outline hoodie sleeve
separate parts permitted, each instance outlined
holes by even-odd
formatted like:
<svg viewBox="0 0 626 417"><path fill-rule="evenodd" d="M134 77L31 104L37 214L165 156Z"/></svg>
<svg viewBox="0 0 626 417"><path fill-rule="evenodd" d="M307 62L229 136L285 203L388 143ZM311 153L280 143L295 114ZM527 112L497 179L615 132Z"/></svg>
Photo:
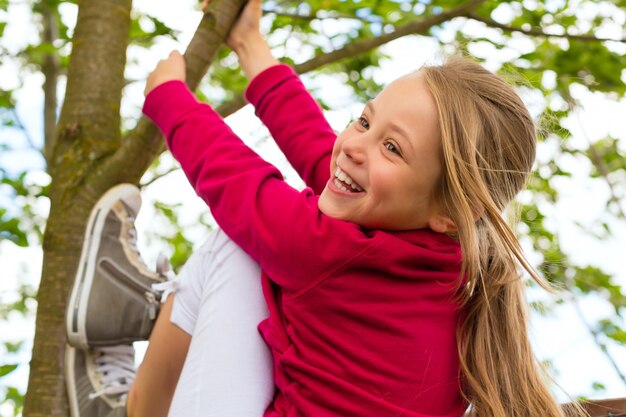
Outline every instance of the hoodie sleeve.
<svg viewBox="0 0 626 417"><path fill-rule="evenodd" d="M241 141L210 106L199 102L182 82L170 81L156 88L147 96L143 111L161 130L173 155L178 161L197 194L208 204L216 221L228 235L254 259L275 283L287 290L296 292L309 287L336 268L346 263L346 249L357 256L369 242L356 225L332 219L320 213L317 206L317 198L309 188L300 193L284 182L279 170L261 158ZM339 239L330 237L353 235L349 239Z"/></svg>
<svg viewBox="0 0 626 417"><path fill-rule="evenodd" d="M285 65L277 65L264 70L252 80L246 91L246 98L255 108L257 115L268 128L272 136L291 164L308 186L318 195L322 192L330 176L330 160L336 135L325 118L320 107L304 86L291 67Z"/></svg>

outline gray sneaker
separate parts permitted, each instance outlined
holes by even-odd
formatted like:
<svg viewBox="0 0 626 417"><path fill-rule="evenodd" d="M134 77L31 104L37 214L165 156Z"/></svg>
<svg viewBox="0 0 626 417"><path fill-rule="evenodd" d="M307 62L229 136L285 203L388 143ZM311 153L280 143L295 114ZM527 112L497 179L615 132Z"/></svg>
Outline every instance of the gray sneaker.
<svg viewBox="0 0 626 417"><path fill-rule="evenodd" d="M134 362L134 350L132 345L126 345L83 350L67 345L65 354L66 384L71 417L126 417L126 399L136 373Z"/></svg>
<svg viewBox="0 0 626 417"><path fill-rule="evenodd" d="M101 197L92 210L87 226L79 265L68 304L66 319L66 327L69 344L80 349L85 349L102 346L115 346L148 339L154 324L160 305L160 292L153 289L152 285L166 281L163 276L150 270L143 261L136 247L136 231L134 225L134 219L141 206L141 198L138 188L129 184L122 184L112 188Z"/></svg>

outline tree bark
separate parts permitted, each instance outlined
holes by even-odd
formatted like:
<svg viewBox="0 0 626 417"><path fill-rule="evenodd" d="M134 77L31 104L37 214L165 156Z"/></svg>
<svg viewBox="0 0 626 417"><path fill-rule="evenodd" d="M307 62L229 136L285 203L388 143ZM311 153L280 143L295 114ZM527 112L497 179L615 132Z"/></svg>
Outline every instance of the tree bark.
<svg viewBox="0 0 626 417"><path fill-rule="evenodd" d="M48 168L52 178L50 193L51 208L43 243L44 255L42 275L38 296L38 310L28 389L24 406L24 416L68 416L63 374L65 341L64 316L68 293L78 264L84 228L93 203L104 192L105 188L94 188L85 180L95 165L119 148L121 142L120 109L130 22L131 0L108 0L99 2L83 0L79 2L79 12L73 42L73 49L69 68L66 95L53 145L50 149Z"/></svg>

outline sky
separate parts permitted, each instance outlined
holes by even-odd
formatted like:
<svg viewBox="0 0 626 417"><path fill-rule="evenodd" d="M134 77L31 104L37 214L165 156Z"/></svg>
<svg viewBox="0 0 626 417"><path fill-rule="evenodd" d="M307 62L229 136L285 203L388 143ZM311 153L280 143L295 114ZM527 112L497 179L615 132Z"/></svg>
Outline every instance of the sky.
<svg viewBox="0 0 626 417"><path fill-rule="evenodd" d="M539 358L551 360L557 373L556 380L565 391L573 395L590 394L592 381L600 381L607 386L601 397L626 397L626 388L594 344L571 305L565 305L546 317L533 316L532 339ZM589 178L589 172L572 161L565 161L575 168L574 176L560 184L561 198L558 205L549 209L549 219L560 231L563 247L580 264L600 264L608 271L614 273L621 284L626 286L626 265L623 259L623 249L626 245L626 224L614 224L615 232L613 237L603 240L596 239L584 234L575 226L576 222L585 224L603 216L607 189L598 181ZM161 179L143 192L144 206L137 223L140 236L139 247L150 265L164 248L152 237L164 225L154 221L153 202L182 203L181 221L196 244L200 244L206 231L194 224L198 215L207 209L195 195L180 170ZM127 78L143 80L151 68L173 48L182 50L189 40L200 16L191 0L178 0L176 7L167 6L167 2L135 0L135 8L149 13L181 31L178 41L164 40L147 52L135 48L128 53L134 57L127 70ZM609 135L621 138L622 149L626 148L626 118L614 115L626 115L626 101L616 102L582 90L575 92L584 105L566 124L582 148L589 141ZM413 37L397 40L383 48L392 58L383 61L375 76L377 81L386 83L429 62L437 61L441 55L437 45L428 39ZM36 286L41 272L41 248L18 248L7 242L0 242L0 300L8 300L17 285L24 281ZM301 187L301 183L271 141L263 140L266 131L247 106L227 120L233 129L262 156L279 167L294 186ZM362 108L362 103L355 103L347 88L335 79L313 79L304 77L307 87L319 89L324 99L339 109L326 113L333 127L340 131ZM18 112L24 120L35 144L42 144L40 118L30 116L41 114L43 100L40 76L27 77L18 97ZM27 8L16 2L3 42L16 50L26 41L34 36L28 20ZM0 166L16 169L27 167L31 170L30 179L37 183L46 183L47 175L42 172L43 162L31 150L25 149L16 155L0 155ZM0 322L0 341L26 339L29 347L34 330L33 320L12 317L6 322ZM128 116L137 115L142 102L143 82L127 86L121 112ZM607 304L595 297L579 301L589 321L610 314ZM0 379L0 384L15 385L25 391L27 376L28 351L16 359L24 366L6 378ZM0 88L12 88L17 68L4 62L0 67ZM618 358L621 371L626 374L626 348L610 347L614 357ZM0 129L0 141L21 141L21 137ZM73 6L68 6L63 15L69 25L75 18L76 12ZM540 107L542 98L524 97L530 107ZM530 291L531 299L546 299L546 294ZM538 158L545 157L550 150L539 147ZM0 191L0 208L9 203ZM8 408L0 406L0 416L10 415ZM171 164L171 158L165 156L164 164ZM48 208L43 206L38 208L44 215ZM566 400L564 394L558 394L561 400ZM517 47L526 48L522 41ZM472 51L479 54L490 51ZM405 51L418 51L409 55ZM497 67L497 61L489 64Z"/></svg>

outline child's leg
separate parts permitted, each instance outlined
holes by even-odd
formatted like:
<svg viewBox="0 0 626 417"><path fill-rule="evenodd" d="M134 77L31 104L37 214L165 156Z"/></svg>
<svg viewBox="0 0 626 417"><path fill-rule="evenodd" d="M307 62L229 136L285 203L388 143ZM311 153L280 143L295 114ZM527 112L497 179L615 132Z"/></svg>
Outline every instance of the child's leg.
<svg viewBox="0 0 626 417"><path fill-rule="evenodd" d="M220 230L212 234L206 243L188 260L176 281L179 289L164 304L150 339L150 344L130 394L127 407L128 415L133 417L166 415L176 382L178 381L169 416L189 416L260 417L273 397L274 389L270 354L255 326L268 315L260 284L260 268Z"/></svg>
<svg viewBox="0 0 626 417"><path fill-rule="evenodd" d="M269 354L255 327L267 314L260 286L260 272L258 266L219 231L190 259L181 272L179 291L162 307L141 372L133 387L129 407L139 415L165 415L190 342L190 333L195 335L176 396L174 407L194 407L198 415L209 415L207 409L215 410L214 415L240 417L262 415L274 392ZM158 295L151 286L165 278L146 268L135 246L134 218L140 207L139 190L129 185L120 185L107 192L97 203L88 222L83 250L68 307L66 322L69 343L65 360L68 395L72 417L102 417L125 416L127 394L135 377L133 340L144 340L151 333L158 306ZM194 415L174 409L171 415ZM149 405L157 405L155 412L142 407ZM211 402L203 410L205 400ZM207 378L212 379L212 385L206 383Z"/></svg>
<svg viewBox="0 0 626 417"><path fill-rule="evenodd" d="M268 313L263 296L260 278L260 267L219 229L209 239L197 252L195 261L190 259L181 273L179 289L175 294L171 320L182 328L191 331L193 336L170 410L169 416L244 417L260 417L273 398L274 390L271 355L257 330L258 323L267 317ZM193 282L202 284L201 288Z"/></svg>
<svg viewBox="0 0 626 417"><path fill-rule="evenodd" d="M142 363L139 369L127 399L126 410L128 416L133 417L141 416L166 417L169 409L176 385L179 378L191 339L190 335L169 321L174 297L170 296L167 301L163 304L150 338L150 342Z"/></svg>

